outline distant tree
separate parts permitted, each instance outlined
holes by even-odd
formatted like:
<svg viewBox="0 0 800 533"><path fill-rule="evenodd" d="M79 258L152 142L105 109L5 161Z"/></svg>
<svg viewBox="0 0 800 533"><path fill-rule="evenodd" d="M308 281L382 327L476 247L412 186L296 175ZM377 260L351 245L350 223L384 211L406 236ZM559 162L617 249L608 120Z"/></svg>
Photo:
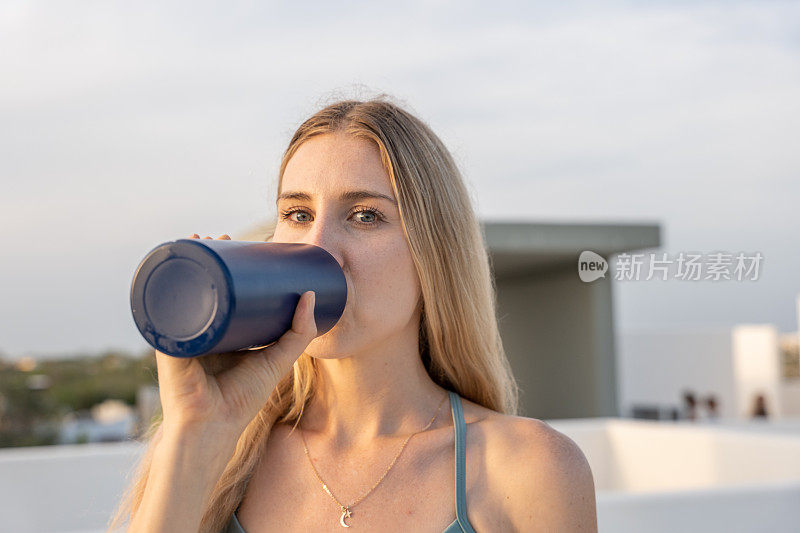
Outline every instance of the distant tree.
<svg viewBox="0 0 800 533"><path fill-rule="evenodd" d="M108 399L118 399L135 406L137 389L141 386L158 383L154 350L146 350L137 355L114 350L107 350L99 354L76 354L65 358L40 361L34 373L49 377L50 387L32 391L28 385L31 373L20 370L13 365L0 365L0 447L11 446L31 446L56 443L57 430L43 430L42 427L58 427L63 416L71 412L86 410Z"/></svg>

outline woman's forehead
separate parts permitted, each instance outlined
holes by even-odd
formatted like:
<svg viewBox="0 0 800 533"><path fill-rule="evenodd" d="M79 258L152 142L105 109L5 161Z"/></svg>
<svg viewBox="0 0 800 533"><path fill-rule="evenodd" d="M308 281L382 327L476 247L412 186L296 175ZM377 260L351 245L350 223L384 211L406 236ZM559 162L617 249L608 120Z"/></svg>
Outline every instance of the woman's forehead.
<svg viewBox="0 0 800 533"><path fill-rule="evenodd" d="M364 190L373 191L391 198L395 197L387 172L383 165L378 148L373 141L344 134L326 134L314 137L303 143L287 163L281 182L281 194L291 191L306 193L310 195L339 196L348 192Z"/></svg>

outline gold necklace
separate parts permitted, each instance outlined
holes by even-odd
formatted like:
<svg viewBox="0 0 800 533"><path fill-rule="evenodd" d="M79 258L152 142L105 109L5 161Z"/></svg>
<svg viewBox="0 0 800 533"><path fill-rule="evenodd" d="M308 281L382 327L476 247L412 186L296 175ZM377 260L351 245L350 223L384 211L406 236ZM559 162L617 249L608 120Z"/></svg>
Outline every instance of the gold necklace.
<svg viewBox="0 0 800 533"><path fill-rule="evenodd" d="M351 509L373 491L381 482L396 462L411 437L427 429L433 422L438 415L442 405L449 394L446 393L444 397L440 402L435 414L424 428L408 436L405 440L399 451L395 456L386 470L374 485L365 493L348 506L344 505L336 498L322 479L312 461L309 454L302 428L299 428L303 442L305 454L308 458L314 473L325 491L336 503L339 507L342 513L338 521L342 527L351 527L345 523L345 518L350 518L352 513Z"/></svg>

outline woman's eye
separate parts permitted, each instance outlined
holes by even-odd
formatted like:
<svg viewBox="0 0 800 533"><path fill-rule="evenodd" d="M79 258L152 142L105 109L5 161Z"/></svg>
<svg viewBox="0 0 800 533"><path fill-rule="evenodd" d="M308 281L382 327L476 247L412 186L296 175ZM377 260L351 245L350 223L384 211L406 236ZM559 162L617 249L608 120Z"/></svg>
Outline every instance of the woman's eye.
<svg viewBox="0 0 800 533"><path fill-rule="evenodd" d="M363 211L358 211L353 215L357 216L362 215L367 215L367 219L365 221L362 217L361 222L371 223L375 220L376 214L375 212L366 210L361 210Z"/></svg>
<svg viewBox="0 0 800 533"><path fill-rule="evenodd" d="M379 210L372 208L362 208L354 211L353 215L358 221L358 223L367 226L377 226L386 219Z"/></svg>
<svg viewBox="0 0 800 533"><path fill-rule="evenodd" d="M374 226L383 220L382 214L375 209L366 208L353 211L350 217L354 219L358 225L367 226ZM311 220L311 217L307 210L299 209L290 209L281 212L281 219L285 220L293 225L302 225ZM298 218L293 218L294 213L298 215Z"/></svg>
<svg viewBox="0 0 800 533"><path fill-rule="evenodd" d="M288 218L290 222L305 222L309 220L311 218L303 220L302 217L309 217L309 215L306 211L298 210L288 211L284 218ZM289 217L296 213L300 214L301 220L296 220Z"/></svg>

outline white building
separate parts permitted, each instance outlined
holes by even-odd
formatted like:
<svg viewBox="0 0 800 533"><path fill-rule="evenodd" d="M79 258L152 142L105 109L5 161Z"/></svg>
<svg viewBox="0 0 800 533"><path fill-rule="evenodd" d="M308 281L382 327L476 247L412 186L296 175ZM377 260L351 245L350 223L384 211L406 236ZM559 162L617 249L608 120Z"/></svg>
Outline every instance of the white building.
<svg viewBox="0 0 800 533"><path fill-rule="evenodd" d="M83 442L97 442L120 441L128 439L136 434L137 424L137 418L135 410L120 400L109 399L92 407L88 413L82 414L71 413L65 416L60 427L58 440L59 444L69 444Z"/></svg>
<svg viewBox="0 0 800 533"><path fill-rule="evenodd" d="M797 332L781 334L771 324L746 324L729 328L719 327L667 328L643 330L621 334L618 341L618 392L621 414L627 416L649 410L667 412L672 408L680 409L683 391L694 391L702 401L712 394L717 398L720 416L725 419L747 419L752 417L756 396L763 395L768 416L773 419L800 417L800 358ZM798 320L800 320L800 296L798 298Z"/></svg>

